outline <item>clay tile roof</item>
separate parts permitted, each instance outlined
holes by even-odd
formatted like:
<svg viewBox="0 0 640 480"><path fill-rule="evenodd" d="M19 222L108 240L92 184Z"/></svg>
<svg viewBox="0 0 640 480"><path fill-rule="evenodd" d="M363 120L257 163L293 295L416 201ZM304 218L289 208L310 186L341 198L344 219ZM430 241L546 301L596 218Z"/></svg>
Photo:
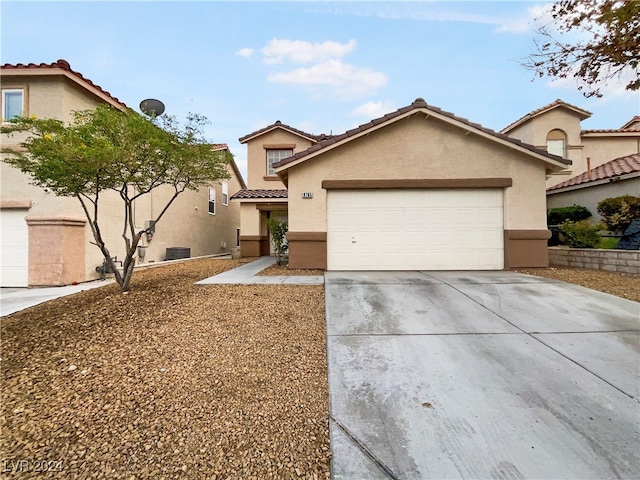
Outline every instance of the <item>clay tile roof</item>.
<svg viewBox="0 0 640 480"><path fill-rule="evenodd" d="M582 130L580 135L599 134L612 134L621 133L640 134L640 126L635 128L617 129L600 129Z"/></svg>
<svg viewBox="0 0 640 480"><path fill-rule="evenodd" d="M322 134L317 135L308 133L285 124L278 120L276 122L268 126L251 133L244 136L239 139L240 143L243 143L250 139L261 135L275 128L282 128L298 135L309 139L315 142L323 140L330 137L330 135Z"/></svg>
<svg viewBox="0 0 640 480"><path fill-rule="evenodd" d="M580 115L582 120L590 117L592 113L564 101L560 99L556 99L555 101L549 104L532 111L512 123L500 131L502 133L506 133L508 132L517 126L547 111L560 107L568 108L576 112Z"/></svg>
<svg viewBox="0 0 640 480"><path fill-rule="evenodd" d="M231 197L233 199L284 199L288 198L288 193L286 189L269 190L267 189L243 189L238 192Z"/></svg>
<svg viewBox="0 0 640 480"><path fill-rule="evenodd" d="M585 172L561 183L548 188L548 192L568 187L586 184L592 182L612 179L619 176L634 173L640 173L640 154L633 154L631 155L617 158L599 166L592 168L590 172Z"/></svg>
<svg viewBox="0 0 640 480"><path fill-rule="evenodd" d="M413 110L426 109L430 111L447 117L470 127L538 154L559 162L570 165L571 161L549 153L545 150L539 149L532 145L528 144L504 134L496 132L477 123L470 122L468 119L456 116L451 113L434 106L428 105L423 98L418 98L411 104L366 123L339 135L333 135L301 152L282 160L274 165L275 169L281 167L298 160L319 150L321 150L343 140L361 133L374 127L379 124L386 122Z"/></svg>
<svg viewBox="0 0 640 480"><path fill-rule="evenodd" d="M84 83L97 90L122 107L127 108L126 104L125 104L98 85L86 78L81 73L72 70L68 61L60 59L55 62L50 64L42 63L38 64L32 63L25 64L21 63L13 64L4 64L0 65L0 70L25 70L48 69L61 69L63 70L80 81L80 83Z"/></svg>
<svg viewBox="0 0 640 480"><path fill-rule="evenodd" d="M632 127L634 124L639 123L640 125L640 116L634 116L633 118L622 126L620 127L623 131L624 130L632 128L640 128L640 127Z"/></svg>

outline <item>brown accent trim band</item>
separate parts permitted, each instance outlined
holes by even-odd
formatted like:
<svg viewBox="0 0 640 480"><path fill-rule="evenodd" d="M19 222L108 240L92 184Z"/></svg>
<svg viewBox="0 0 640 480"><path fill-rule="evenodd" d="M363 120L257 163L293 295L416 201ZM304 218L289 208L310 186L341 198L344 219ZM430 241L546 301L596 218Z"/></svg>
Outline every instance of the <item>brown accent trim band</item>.
<svg viewBox="0 0 640 480"><path fill-rule="evenodd" d="M264 181L281 181L280 177L276 176L264 175L263 178Z"/></svg>
<svg viewBox="0 0 640 480"><path fill-rule="evenodd" d="M241 235L239 238L240 241L258 241L263 237L259 235L249 236L250 235L245 236Z"/></svg>
<svg viewBox="0 0 640 480"><path fill-rule="evenodd" d="M286 202L280 203L260 203L256 204L256 209L260 211L287 211L288 209L288 202L284 201Z"/></svg>
<svg viewBox="0 0 640 480"><path fill-rule="evenodd" d="M289 231L287 234L287 241L307 241L322 242L326 242L327 238L327 232L295 232Z"/></svg>
<svg viewBox="0 0 640 480"><path fill-rule="evenodd" d="M326 270L327 266L327 253L326 232L291 232L289 233L300 234L305 238L301 240L288 238L289 242L289 262L288 264L290 268L309 269L319 269ZM316 240L309 238L315 235L322 235L326 238L323 240Z"/></svg>
<svg viewBox="0 0 640 480"><path fill-rule="evenodd" d="M415 189L438 188L500 188L511 187L513 183L512 178L466 178L462 179L390 179L368 180L322 180L322 188L329 190L352 189Z"/></svg>
<svg viewBox="0 0 640 480"><path fill-rule="evenodd" d="M0 200L0 209L29 209L33 206L32 200Z"/></svg>
<svg viewBox="0 0 640 480"><path fill-rule="evenodd" d="M551 237L551 232L547 230L504 230L504 269L544 267L548 267L548 256L547 239Z"/></svg>
<svg viewBox="0 0 640 480"><path fill-rule="evenodd" d="M277 149L295 149L296 145L297 144L263 144L263 148L266 150Z"/></svg>
<svg viewBox="0 0 640 480"><path fill-rule="evenodd" d="M505 239L510 240L548 240L551 236L551 232L548 230L505 230Z"/></svg>
<svg viewBox="0 0 640 480"><path fill-rule="evenodd" d="M83 227L87 222L86 220L74 218L66 217L27 217L25 220L29 226L70 226Z"/></svg>

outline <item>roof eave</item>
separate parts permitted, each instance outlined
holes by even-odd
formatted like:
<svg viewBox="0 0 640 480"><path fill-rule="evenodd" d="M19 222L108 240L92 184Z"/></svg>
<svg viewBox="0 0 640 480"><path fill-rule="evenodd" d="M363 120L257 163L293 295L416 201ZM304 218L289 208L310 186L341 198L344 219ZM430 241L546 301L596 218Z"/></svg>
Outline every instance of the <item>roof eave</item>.
<svg viewBox="0 0 640 480"><path fill-rule="evenodd" d="M1 76L63 76L82 88L86 90L103 101L123 111L129 108L123 103L116 100L112 97L79 77L71 71L65 69L60 67L48 67L46 68L28 68L2 69Z"/></svg>
<svg viewBox="0 0 640 480"><path fill-rule="evenodd" d="M399 121L413 115L420 113L425 114L425 119L434 117L449 124L457 127L469 134L473 133L490 140L495 141L505 146L534 157L550 166L552 171L562 170L573 163L569 160L565 163L551 158L515 144L512 142L490 134L472 125L461 122L458 120L425 107L419 107L400 114L372 126L352 136L347 136L346 138L310 153L296 160L275 168L275 172L279 175L286 170L317 156L323 154L360 137L365 136L392 123Z"/></svg>
<svg viewBox="0 0 640 480"><path fill-rule="evenodd" d="M602 185L623 181L635 178L640 177L640 172L631 172L633 173L624 174L598 180L594 180L585 182L578 184L551 190L547 190L546 195L550 195L572 191Z"/></svg>
<svg viewBox="0 0 640 480"><path fill-rule="evenodd" d="M574 112L577 113L581 121L591 117L592 113L569 104L565 103L555 103L554 103L546 107L536 111L532 114L530 113L517 120L500 131L503 134L507 134L523 124L537 117L538 116L557 108L565 108Z"/></svg>
<svg viewBox="0 0 640 480"><path fill-rule="evenodd" d="M292 130L282 125L273 125L270 127L266 127L266 129L257 133L245 137L241 137L239 140L241 144L244 144L259 137L271 132L276 129L284 130L299 137L317 144L317 139L311 137L306 135L302 135L298 132Z"/></svg>

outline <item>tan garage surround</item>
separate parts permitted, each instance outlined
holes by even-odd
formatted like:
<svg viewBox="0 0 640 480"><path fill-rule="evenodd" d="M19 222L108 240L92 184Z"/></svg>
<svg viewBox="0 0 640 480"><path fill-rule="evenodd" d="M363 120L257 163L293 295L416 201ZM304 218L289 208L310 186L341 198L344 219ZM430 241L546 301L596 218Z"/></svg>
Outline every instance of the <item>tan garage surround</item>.
<svg viewBox="0 0 640 480"><path fill-rule="evenodd" d="M514 181L510 178L470 178L466 179L398 179L376 180L322 180L322 189L327 190L358 190L423 189L488 188L510 188ZM504 229L504 269L511 269L521 267L544 267L548 265L547 241L551 234L547 229L535 230L508 230ZM289 268L327 269L327 232L300 232L290 231L287 235L289 246Z"/></svg>

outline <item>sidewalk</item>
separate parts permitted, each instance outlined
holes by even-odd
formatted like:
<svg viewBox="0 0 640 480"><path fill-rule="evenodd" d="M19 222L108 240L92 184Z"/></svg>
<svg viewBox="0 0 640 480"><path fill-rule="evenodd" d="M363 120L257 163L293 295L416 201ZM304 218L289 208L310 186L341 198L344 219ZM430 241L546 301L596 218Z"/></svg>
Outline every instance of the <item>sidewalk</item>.
<svg viewBox="0 0 640 480"><path fill-rule="evenodd" d="M113 283L113 279L97 280L75 285L56 287L32 288L0 288L0 316L8 315L53 299L73 294L85 290L103 286ZM257 276L256 274L275 263L275 257L262 257L256 260L218 275L205 279L196 283L201 285L222 284L276 284L299 285L324 285L324 276Z"/></svg>
<svg viewBox="0 0 640 480"><path fill-rule="evenodd" d="M276 263L275 257L260 257L259 259L223 273L203 280L195 283L200 285L223 284L277 284L300 285L324 285L324 276L320 275L314 276L258 276L255 274Z"/></svg>
<svg viewBox="0 0 640 480"><path fill-rule="evenodd" d="M72 285L56 287L30 288L0 288L0 316L8 315L53 299L73 294L82 291L107 285L114 282L113 278L105 280L96 280L76 285Z"/></svg>

